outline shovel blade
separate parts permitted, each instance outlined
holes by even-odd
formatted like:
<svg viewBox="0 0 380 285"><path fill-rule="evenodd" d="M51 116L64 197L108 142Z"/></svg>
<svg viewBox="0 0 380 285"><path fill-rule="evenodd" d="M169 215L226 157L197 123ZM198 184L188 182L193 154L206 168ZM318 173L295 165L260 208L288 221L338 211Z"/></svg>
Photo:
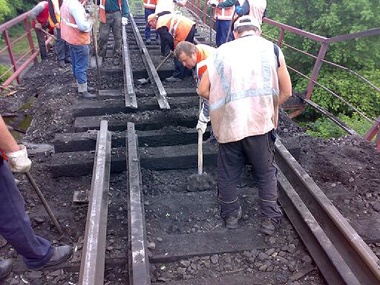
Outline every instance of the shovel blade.
<svg viewBox="0 0 380 285"><path fill-rule="evenodd" d="M96 59L96 56L91 56L90 61L90 67L93 68L97 68L97 62L99 66L100 67L102 66L103 58L98 56Z"/></svg>

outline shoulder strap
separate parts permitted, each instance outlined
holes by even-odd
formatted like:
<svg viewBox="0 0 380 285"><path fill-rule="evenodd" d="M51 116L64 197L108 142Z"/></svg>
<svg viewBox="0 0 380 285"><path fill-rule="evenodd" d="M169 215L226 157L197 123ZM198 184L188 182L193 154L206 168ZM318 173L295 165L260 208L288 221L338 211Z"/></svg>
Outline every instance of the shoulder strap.
<svg viewBox="0 0 380 285"><path fill-rule="evenodd" d="M277 67L280 67L279 56L279 49L278 45L274 43L273 46L274 44L274 52L276 56L277 63Z"/></svg>

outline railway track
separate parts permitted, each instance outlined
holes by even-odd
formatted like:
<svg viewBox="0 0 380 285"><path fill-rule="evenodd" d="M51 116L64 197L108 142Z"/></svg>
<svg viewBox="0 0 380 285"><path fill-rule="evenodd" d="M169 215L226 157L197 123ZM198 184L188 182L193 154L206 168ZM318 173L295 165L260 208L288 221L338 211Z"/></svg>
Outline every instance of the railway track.
<svg viewBox="0 0 380 285"><path fill-rule="evenodd" d="M208 284L380 284L379 260L366 244L279 140L276 145L279 170L280 202L286 216L274 235L269 237L260 233L258 227L258 202L253 179L248 166L239 186L244 215L237 230L227 230L222 226L214 191L187 192L188 178L197 171L197 134L194 128L197 122L198 102L193 79L189 78L179 83L167 83L159 79L171 76L172 66L168 60L157 73L155 68L163 59L159 54L159 45L154 43L148 47L143 44L141 36L144 26L143 16L136 16L123 32L123 66L103 66L101 86L110 87L99 91L99 100L79 102L73 107L75 132L57 134L54 142L55 152L51 158L50 169L54 177L91 178L91 189L77 189L74 194L74 204L89 206L75 208L74 213L81 217L85 216L85 231L80 236L73 261L62 268L71 271L76 284L129 284L133 285L156 284ZM204 144L204 170L215 178L217 145ZM140 85L136 79L149 77L151 84Z"/></svg>

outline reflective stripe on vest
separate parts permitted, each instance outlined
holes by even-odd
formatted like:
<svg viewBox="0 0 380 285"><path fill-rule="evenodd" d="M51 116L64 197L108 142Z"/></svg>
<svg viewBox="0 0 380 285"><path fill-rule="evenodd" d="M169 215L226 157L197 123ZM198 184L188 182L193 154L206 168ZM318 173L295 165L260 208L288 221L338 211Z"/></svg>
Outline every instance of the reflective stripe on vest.
<svg viewBox="0 0 380 285"><path fill-rule="evenodd" d="M69 12L67 6L62 5L61 10L61 35L62 39L66 41L68 43L74 45L85 45L90 43L90 33L88 32L82 32L79 30L74 18Z"/></svg>
<svg viewBox="0 0 380 285"><path fill-rule="evenodd" d="M157 0L144 0L143 2L144 8L149 9L154 9L156 8Z"/></svg>
<svg viewBox="0 0 380 285"><path fill-rule="evenodd" d="M214 18L220 20L232 20L232 18L234 14L235 8L235 6L231 6L231 7L224 8L220 8L216 7L215 10ZM224 2L224 0L219 0L219 4L220 3Z"/></svg>

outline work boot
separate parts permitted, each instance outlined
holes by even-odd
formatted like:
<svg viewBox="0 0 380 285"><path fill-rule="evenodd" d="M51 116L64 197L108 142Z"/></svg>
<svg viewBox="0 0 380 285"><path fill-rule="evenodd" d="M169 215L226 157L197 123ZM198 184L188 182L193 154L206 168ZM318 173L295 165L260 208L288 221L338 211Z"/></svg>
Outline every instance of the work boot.
<svg viewBox="0 0 380 285"><path fill-rule="evenodd" d="M275 226L274 223L275 223L271 218L267 217L263 217L261 220L260 227L260 231L265 234L267 235L271 235L273 234L275 230Z"/></svg>
<svg viewBox="0 0 380 285"><path fill-rule="evenodd" d="M66 58L65 61L65 63L71 64L72 63L72 59L70 58Z"/></svg>
<svg viewBox="0 0 380 285"><path fill-rule="evenodd" d="M97 96L94 94L88 92L87 81L86 83L78 84L78 93L80 98L87 99L95 99Z"/></svg>
<svg viewBox="0 0 380 285"><path fill-rule="evenodd" d="M54 252L52 256L48 262L44 265L36 268L30 268L34 270L39 270L53 266L58 265L65 262L66 261L71 257L73 250L71 246L67 245L63 245L63 246L54 247Z"/></svg>
<svg viewBox="0 0 380 285"><path fill-rule="evenodd" d="M146 45L150 45L151 43L151 39L146 39L145 43Z"/></svg>
<svg viewBox="0 0 380 285"><path fill-rule="evenodd" d="M59 62L58 60L58 66L61 68L65 68L65 61L64 60L60 60Z"/></svg>
<svg viewBox="0 0 380 285"><path fill-rule="evenodd" d="M12 269L14 262L14 260L12 259L5 259L0 261L0 279L3 279L7 277L10 273Z"/></svg>
<svg viewBox="0 0 380 285"><path fill-rule="evenodd" d="M225 225L227 229L236 229L238 226L238 222L242 217L242 209L240 206L236 214L235 215L231 215L226 218L225 219Z"/></svg>

